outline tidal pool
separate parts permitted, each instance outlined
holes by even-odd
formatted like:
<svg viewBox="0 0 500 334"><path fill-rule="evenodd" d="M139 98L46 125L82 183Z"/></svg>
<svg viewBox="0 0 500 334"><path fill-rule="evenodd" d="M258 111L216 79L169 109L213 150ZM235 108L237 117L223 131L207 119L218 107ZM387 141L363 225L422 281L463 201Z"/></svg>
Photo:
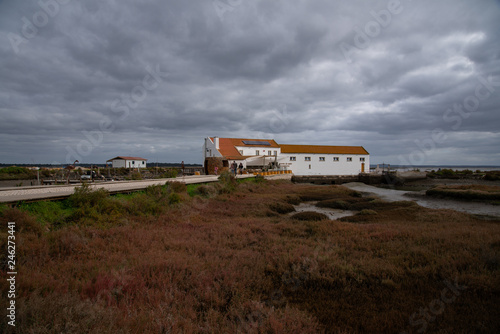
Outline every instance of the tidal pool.
<svg viewBox="0 0 500 334"><path fill-rule="evenodd" d="M334 220L347 216L351 216L355 214L355 211L344 210L338 209L324 208L317 207L315 206L317 202L303 202L298 205L294 206L297 211L289 213L290 216L298 212L302 212L311 211L321 213L327 215L329 219Z"/></svg>

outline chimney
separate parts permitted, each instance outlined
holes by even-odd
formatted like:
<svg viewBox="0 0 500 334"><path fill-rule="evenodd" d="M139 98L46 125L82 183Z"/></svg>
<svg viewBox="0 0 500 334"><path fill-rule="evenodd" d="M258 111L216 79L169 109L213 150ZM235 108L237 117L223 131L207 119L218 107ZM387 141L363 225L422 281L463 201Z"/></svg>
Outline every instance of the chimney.
<svg viewBox="0 0 500 334"><path fill-rule="evenodd" d="M219 137L214 137L214 142L216 150L217 149L219 149Z"/></svg>

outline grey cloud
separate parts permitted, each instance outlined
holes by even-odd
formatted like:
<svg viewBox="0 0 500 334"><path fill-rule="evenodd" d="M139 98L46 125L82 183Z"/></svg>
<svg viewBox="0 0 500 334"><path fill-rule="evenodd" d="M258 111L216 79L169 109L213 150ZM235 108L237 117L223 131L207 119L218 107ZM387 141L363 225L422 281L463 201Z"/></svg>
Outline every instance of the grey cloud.
<svg viewBox="0 0 500 334"><path fill-rule="evenodd" d="M113 130L103 132L103 140L84 157L86 161L101 162L117 154L141 155L162 161L201 162L201 143L206 135L258 137L273 137L284 143L364 145L372 155L372 162L399 162L399 156L407 156L438 127L449 135L449 139L435 146L445 163L461 163L465 154L469 163L500 165L498 153L500 85L467 117L442 118L448 109L474 95L479 76L500 80L500 7L496 1L401 1L403 10L362 49L354 47L355 26L361 28L374 19L371 13L386 9L389 1L294 1L245 1L220 18L211 1L150 1L143 3L128 0L117 2L73 1L61 6L59 12L15 53L8 38L10 32L21 35L22 16L31 19L40 8L35 2L6 1L0 2L0 116L1 162L64 162L68 146L74 148L86 138L83 131L101 131L101 122L110 120ZM120 112L113 103L131 97L132 91L140 92L147 69L158 65L167 75L132 108L122 102ZM342 42L353 45L352 62L346 61L339 46ZM426 163L438 162L439 154L427 154Z"/></svg>

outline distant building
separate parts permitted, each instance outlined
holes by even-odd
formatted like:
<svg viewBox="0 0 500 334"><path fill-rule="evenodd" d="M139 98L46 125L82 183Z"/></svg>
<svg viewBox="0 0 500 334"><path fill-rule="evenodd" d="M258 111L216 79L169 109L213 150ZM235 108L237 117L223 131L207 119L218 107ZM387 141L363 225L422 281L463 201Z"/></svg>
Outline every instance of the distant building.
<svg viewBox="0 0 500 334"><path fill-rule="evenodd" d="M234 160L237 164L241 162L245 168L261 169L266 168L276 168L290 170L296 175L356 175L360 173L369 172L369 154L362 146L332 146L310 145L281 145L272 139L245 139L229 138L207 137L203 146L205 167L207 163L207 158L214 157L222 158L224 166L228 167Z"/></svg>
<svg viewBox="0 0 500 334"><path fill-rule="evenodd" d="M114 158L113 158L106 161L107 163L111 161L113 169L114 168L146 168L147 164L146 165L147 159L142 158L138 157L133 157L119 156Z"/></svg>

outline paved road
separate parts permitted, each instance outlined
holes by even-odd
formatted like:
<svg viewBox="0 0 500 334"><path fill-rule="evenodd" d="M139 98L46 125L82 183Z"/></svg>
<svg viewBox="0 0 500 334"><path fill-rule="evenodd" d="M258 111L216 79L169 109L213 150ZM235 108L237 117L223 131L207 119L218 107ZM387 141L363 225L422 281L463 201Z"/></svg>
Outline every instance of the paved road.
<svg viewBox="0 0 500 334"><path fill-rule="evenodd" d="M74 193L74 188L80 185L63 185L61 186L44 186L30 187L0 188L0 203L14 203L20 201L30 201L42 199L59 198L68 197ZM91 185L94 189L103 188L113 193L118 192L141 190L151 185L163 184L175 181L182 182L188 184L213 182L217 182L217 176L210 175L208 176L203 175L201 176L194 176L178 177L174 179L160 179L137 181L123 181L96 183ZM239 175L238 178L245 178L254 177L253 175Z"/></svg>

